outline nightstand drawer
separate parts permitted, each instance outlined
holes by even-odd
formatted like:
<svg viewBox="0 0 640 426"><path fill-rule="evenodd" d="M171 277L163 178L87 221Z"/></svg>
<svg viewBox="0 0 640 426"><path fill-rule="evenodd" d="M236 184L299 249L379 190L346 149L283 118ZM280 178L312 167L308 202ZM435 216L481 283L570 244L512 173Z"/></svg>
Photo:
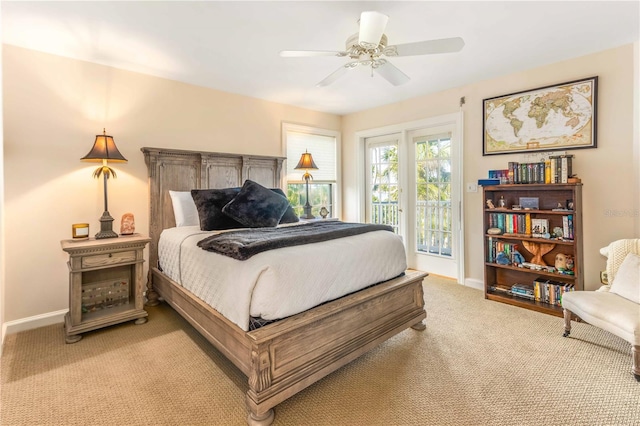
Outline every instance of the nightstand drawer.
<svg viewBox="0 0 640 426"><path fill-rule="evenodd" d="M84 268L98 267L117 264L119 263L132 262L136 260L136 252L132 250L133 251L127 251L83 257L81 265L83 269Z"/></svg>

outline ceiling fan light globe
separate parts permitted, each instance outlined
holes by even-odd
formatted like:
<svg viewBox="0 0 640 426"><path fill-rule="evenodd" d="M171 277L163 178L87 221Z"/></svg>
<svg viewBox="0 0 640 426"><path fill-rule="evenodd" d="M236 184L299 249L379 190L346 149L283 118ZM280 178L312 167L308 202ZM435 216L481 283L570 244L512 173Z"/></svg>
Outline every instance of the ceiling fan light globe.
<svg viewBox="0 0 640 426"><path fill-rule="evenodd" d="M379 12L373 11L366 11L361 13L360 24L360 29L359 33L358 44L368 49L375 49L379 44L387 24L389 17Z"/></svg>

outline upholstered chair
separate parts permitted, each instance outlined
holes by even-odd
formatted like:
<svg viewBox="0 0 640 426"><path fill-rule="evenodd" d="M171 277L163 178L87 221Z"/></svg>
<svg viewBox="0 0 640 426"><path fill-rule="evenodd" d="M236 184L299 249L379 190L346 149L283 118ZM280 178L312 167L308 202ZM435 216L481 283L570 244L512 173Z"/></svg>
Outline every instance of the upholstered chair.
<svg viewBox="0 0 640 426"><path fill-rule="evenodd" d="M596 291L582 291L568 292L563 295L562 301L565 329L563 336L568 338L571 328L571 319L573 315L592 325L607 331L623 339L631 344L632 350L632 371L636 379L640 382L640 239L621 239L613 242L599 252L607 257L606 278L605 284Z"/></svg>

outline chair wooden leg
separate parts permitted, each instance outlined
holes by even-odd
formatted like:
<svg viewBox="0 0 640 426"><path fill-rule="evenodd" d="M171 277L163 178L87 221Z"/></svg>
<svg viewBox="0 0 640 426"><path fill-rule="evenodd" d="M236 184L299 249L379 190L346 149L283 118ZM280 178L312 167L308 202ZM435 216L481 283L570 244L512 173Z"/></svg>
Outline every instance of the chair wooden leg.
<svg viewBox="0 0 640 426"><path fill-rule="evenodd" d="M564 320L564 324L565 328L564 330L563 337L567 337L570 335L571 325L571 319L572 313L567 309L563 309Z"/></svg>
<svg viewBox="0 0 640 426"><path fill-rule="evenodd" d="M632 371L637 381L640 382L640 346L638 345L633 345L632 348L632 358L633 360Z"/></svg>

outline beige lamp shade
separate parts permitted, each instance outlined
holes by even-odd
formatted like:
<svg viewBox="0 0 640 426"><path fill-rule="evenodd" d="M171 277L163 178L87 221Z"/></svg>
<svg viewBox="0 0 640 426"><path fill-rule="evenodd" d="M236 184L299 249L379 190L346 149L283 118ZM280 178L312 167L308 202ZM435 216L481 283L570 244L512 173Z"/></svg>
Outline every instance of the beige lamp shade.
<svg viewBox="0 0 640 426"><path fill-rule="evenodd" d="M112 162L127 162L127 160L119 151L112 136L106 134L106 129L103 129L103 135L97 135L93 146L88 154L81 158L81 160L92 161L101 161L106 160Z"/></svg>
<svg viewBox="0 0 640 426"><path fill-rule="evenodd" d="M317 170L318 168L316 164L314 162L311 154L307 152L303 153L295 169L306 169Z"/></svg>

